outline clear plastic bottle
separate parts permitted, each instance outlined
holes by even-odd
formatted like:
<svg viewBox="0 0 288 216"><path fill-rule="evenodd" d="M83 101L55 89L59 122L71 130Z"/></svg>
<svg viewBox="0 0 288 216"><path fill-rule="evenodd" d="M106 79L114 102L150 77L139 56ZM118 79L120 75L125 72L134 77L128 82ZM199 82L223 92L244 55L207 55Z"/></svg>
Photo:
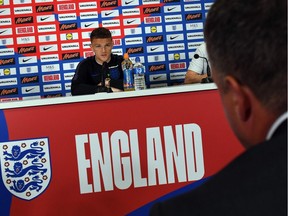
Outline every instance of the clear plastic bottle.
<svg viewBox="0 0 288 216"><path fill-rule="evenodd" d="M140 58L137 56L135 59L135 63L133 67L134 79L134 86L135 90L141 90L146 89L145 74L145 69L144 65L140 62Z"/></svg>
<svg viewBox="0 0 288 216"><path fill-rule="evenodd" d="M131 91L135 90L134 88L133 71L133 64L129 57L128 53L125 53L123 57L124 57L124 59L122 63L123 76L123 81L124 91Z"/></svg>

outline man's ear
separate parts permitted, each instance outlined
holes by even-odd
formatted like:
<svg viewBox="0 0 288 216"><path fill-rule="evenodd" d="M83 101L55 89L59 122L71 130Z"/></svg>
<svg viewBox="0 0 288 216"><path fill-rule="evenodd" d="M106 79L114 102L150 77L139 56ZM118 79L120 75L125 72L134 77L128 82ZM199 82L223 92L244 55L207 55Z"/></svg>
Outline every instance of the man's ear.
<svg viewBox="0 0 288 216"><path fill-rule="evenodd" d="M237 115L240 120L245 122L246 121L251 117L252 103L251 99L252 99L251 91L245 86L240 84L239 81L232 76L229 76L225 77L225 82L226 90L230 93L231 101L231 102L234 107L235 114Z"/></svg>

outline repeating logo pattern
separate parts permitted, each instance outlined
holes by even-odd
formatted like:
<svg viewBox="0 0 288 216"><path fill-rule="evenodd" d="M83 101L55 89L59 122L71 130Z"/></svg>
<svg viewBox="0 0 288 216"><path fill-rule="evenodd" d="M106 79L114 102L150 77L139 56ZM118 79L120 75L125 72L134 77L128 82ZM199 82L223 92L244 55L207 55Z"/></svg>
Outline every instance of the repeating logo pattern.
<svg viewBox="0 0 288 216"><path fill-rule="evenodd" d="M35 198L45 191L48 186L51 179L51 169L50 160L49 145L48 138L39 138L41 139L36 139L4 142L0 143L0 154L1 170L2 180L6 188L15 196L22 199L27 200L31 200Z"/></svg>
<svg viewBox="0 0 288 216"><path fill-rule="evenodd" d="M129 53L132 63L137 56L146 67L147 81L148 87L160 87L183 83L189 62L195 49L204 41L203 29L206 16L214 0L103 0L99 1L49 0L1 0L0 6L0 101L54 97L71 95L71 80L78 63L83 59L94 54L90 47L90 32L95 28L102 26L110 29L114 39L113 53L118 54ZM66 65L73 65L72 69ZM160 78L154 80L155 76Z"/></svg>

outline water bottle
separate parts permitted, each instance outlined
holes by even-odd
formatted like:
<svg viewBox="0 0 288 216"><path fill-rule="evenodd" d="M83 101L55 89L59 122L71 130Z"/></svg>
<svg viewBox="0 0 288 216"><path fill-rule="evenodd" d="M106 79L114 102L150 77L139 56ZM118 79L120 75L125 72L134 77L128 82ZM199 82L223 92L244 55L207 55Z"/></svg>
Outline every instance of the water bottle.
<svg viewBox="0 0 288 216"><path fill-rule="evenodd" d="M125 53L123 57L124 57L124 61L123 59L121 66L122 64L123 76L123 83L124 91L133 91L134 89L133 70L133 64L129 57L128 53Z"/></svg>
<svg viewBox="0 0 288 216"><path fill-rule="evenodd" d="M137 56L135 59L135 63L133 67L134 79L134 84L135 90L141 90L146 89L145 74L145 69L144 65L140 62L140 58Z"/></svg>

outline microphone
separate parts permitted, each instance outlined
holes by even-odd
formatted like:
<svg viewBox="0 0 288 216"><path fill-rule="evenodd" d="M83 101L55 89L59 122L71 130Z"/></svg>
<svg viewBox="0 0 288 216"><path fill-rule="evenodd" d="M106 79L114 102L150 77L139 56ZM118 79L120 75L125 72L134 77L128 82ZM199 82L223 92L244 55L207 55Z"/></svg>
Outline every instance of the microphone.
<svg viewBox="0 0 288 216"><path fill-rule="evenodd" d="M207 64L207 77L202 79L201 82L202 83L209 83L213 82L213 80L211 76L210 65L209 67L208 59L204 57L197 55L199 54L194 54L194 58L196 59L200 58L205 59L205 60Z"/></svg>
<svg viewBox="0 0 288 216"><path fill-rule="evenodd" d="M102 85L103 87L107 87L107 92L109 92L107 93L112 92L110 85L110 71L108 65L108 63L107 62L103 62L102 67Z"/></svg>

